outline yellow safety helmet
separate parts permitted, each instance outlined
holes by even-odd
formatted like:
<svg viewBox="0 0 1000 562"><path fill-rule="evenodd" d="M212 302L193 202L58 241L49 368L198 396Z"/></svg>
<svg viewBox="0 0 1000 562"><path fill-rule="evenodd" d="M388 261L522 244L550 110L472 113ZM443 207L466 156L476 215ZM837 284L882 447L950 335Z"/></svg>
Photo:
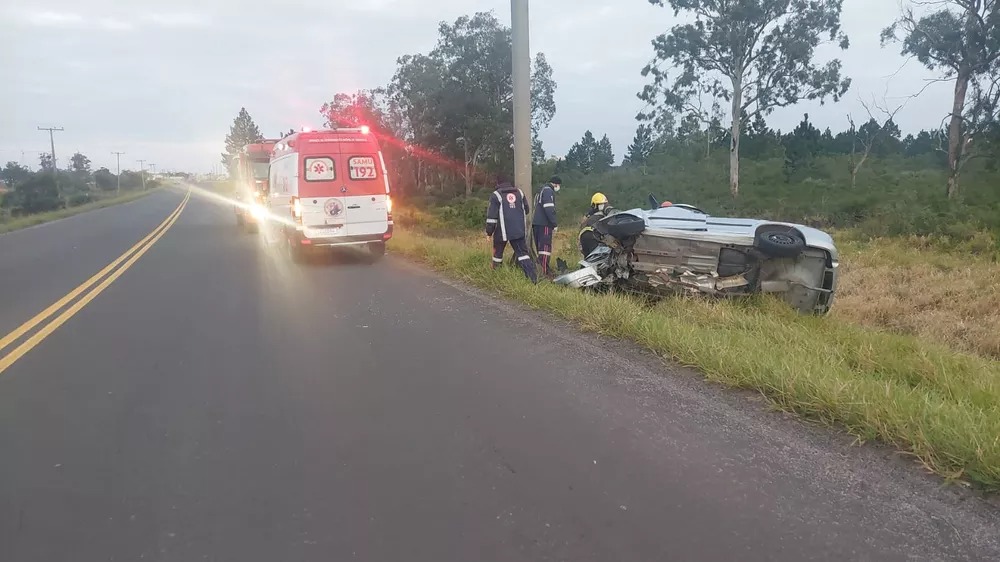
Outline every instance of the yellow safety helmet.
<svg viewBox="0 0 1000 562"><path fill-rule="evenodd" d="M591 205L607 204L608 200L606 196L599 192L594 194L591 200Z"/></svg>

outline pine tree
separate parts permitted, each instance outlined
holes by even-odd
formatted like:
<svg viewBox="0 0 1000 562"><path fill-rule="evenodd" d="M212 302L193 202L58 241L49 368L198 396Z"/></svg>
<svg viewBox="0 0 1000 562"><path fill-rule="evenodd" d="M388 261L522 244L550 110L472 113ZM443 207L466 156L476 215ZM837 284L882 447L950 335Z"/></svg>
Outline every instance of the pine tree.
<svg viewBox="0 0 1000 562"><path fill-rule="evenodd" d="M231 167L233 158L245 145L259 141L263 139L259 129L245 108L241 106L241 110L235 119L229 133L226 137L225 141L226 145L226 152L222 154L222 162L232 176L235 172Z"/></svg>
<svg viewBox="0 0 1000 562"><path fill-rule="evenodd" d="M595 172L599 173L608 171L613 167L615 158L614 159L613 149L609 139L605 134L597 144L592 159L593 167Z"/></svg>
<svg viewBox="0 0 1000 562"><path fill-rule="evenodd" d="M652 127L647 124L640 124L637 130L632 143L628 146L626 155L623 163L637 165L645 165L653 149L655 142L653 138Z"/></svg>
<svg viewBox="0 0 1000 562"><path fill-rule="evenodd" d="M565 160L565 167L569 170L577 170L587 174L595 172L600 173L608 170L613 166L614 158L612 146L606 134L598 142L591 131L587 130L581 140L573 145L567 154Z"/></svg>
<svg viewBox="0 0 1000 562"><path fill-rule="evenodd" d="M786 182L788 182L794 173L806 167L819 152L822 133L809 120L807 112L803 119L795 129L783 139L786 153L784 168Z"/></svg>
<svg viewBox="0 0 1000 562"><path fill-rule="evenodd" d="M581 140L573 145L567 154L565 160L568 169L581 171L585 174L591 173L594 168L593 158L597 147L597 142L590 130L587 130Z"/></svg>

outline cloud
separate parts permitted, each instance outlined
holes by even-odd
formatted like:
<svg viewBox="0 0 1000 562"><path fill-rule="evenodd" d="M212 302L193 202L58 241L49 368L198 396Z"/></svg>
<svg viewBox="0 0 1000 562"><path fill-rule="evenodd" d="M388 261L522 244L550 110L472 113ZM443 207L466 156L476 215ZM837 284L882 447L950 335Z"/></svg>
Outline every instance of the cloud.
<svg viewBox="0 0 1000 562"><path fill-rule="evenodd" d="M63 9L27 9L15 13L15 20L33 27L88 30L95 29L110 31L128 31L144 25L166 28L191 28L208 26L212 19L206 14L190 12L154 13L106 15L86 15Z"/></svg>
<svg viewBox="0 0 1000 562"><path fill-rule="evenodd" d="M40 11L32 11L23 14L23 21L31 25L42 27L59 27L63 28L72 27L82 27L87 25L87 20L81 15L75 13L44 10Z"/></svg>
<svg viewBox="0 0 1000 562"><path fill-rule="evenodd" d="M138 20L162 27L176 27L180 28L193 27L203 27L211 24L211 18L204 14L199 14L191 12L179 12L175 13L163 13L143 14Z"/></svg>
<svg viewBox="0 0 1000 562"><path fill-rule="evenodd" d="M102 17L97 19L95 23L99 28L111 31L129 31L136 27L130 22L112 17Z"/></svg>
<svg viewBox="0 0 1000 562"><path fill-rule="evenodd" d="M322 122L317 109L337 92L385 85L394 74L397 56L430 51L437 39L437 23L491 9L501 22L510 22L509 3L485 0L292 0L281 3L239 0L86 0L33 0L29 3L4 2L0 10L5 45L18 45L0 58L0 73L11 87L0 90L0 151L47 150L48 139L35 129L43 121L66 127L60 137L96 160L112 148L181 168L205 171L217 162L223 139L240 107L245 106L266 134ZM555 73L557 114L541 136L547 153L561 155L589 129L597 136L608 134L620 158L636 130L635 114L645 105L635 95L648 82L639 73L654 54L651 40L680 21L672 11L640 0L551 0L531 3L531 51L545 53ZM896 47L880 49L877 34L899 13L896 1L844 0L842 24L853 45L847 53L829 53L842 59L845 73L855 79L851 91L839 104L799 104L768 116L770 126L790 131L806 111L819 128L845 129L847 113L863 114L858 97L881 96L889 84L889 95L901 98L920 89L930 74L914 61L889 80L903 62ZM908 104L896 121L905 132L938 125L949 106L949 84L939 84Z"/></svg>
<svg viewBox="0 0 1000 562"><path fill-rule="evenodd" d="M400 0L368 0L349 4L345 9L357 12L370 12L381 13L406 7L400 5Z"/></svg>

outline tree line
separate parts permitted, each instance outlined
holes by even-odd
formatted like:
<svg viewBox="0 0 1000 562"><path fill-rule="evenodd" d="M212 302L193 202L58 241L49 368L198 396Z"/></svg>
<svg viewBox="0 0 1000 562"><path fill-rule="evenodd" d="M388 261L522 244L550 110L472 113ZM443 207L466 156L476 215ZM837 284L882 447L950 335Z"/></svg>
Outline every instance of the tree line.
<svg viewBox="0 0 1000 562"><path fill-rule="evenodd" d="M729 105L730 192L734 198L739 194L739 157L744 128L776 110L806 100L840 100L851 86L851 79L842 75L841 60L816 61L816 49L829 44L846 51L850 41L840 28L842 0L737 0L729 3L710 0L647 0L655 6L669 6L677 14L693 16L695 22L676 26L654 39L655 57L642 73L652 79L639 95L651 108L638 116L661 131L670 126L678 112L705 121L714 117L701 106L704 99ZM945 192L950 199L958 195L961 170L970 159L995 155L1000 68L1000 16L996 0L942 0L921 5L932 9L920 16L909 6L879 34L882 45L897 44L901 55L915 58L943 81L954 81L955 89L951 107L941 109L946 124L948 177Z"/></svg>
<svg viewBox="0 0 1000 562"><path fill-rule="evenodd" d="M10 160L0 172L0 176L6 191L0 194L0 209L5 214L20 216L44 212L86 204L118 190L119 176L104 167L92 171L90 158L79 152L73 154L66 169L56 169L51 154L42 152L39 159L39 170L34 170ZM120 174L120 186L123 191L143 188L143 173L124 169ZM148 188L156 186L156 180L147 177L144 184Z"/></svg>
<svg viewBox="0 0 1000 562"><path fill-rule="evenodd" d="M513 90L511 75L511 31L489 11L440 23L436 46L427 53L405 55L398 58L396 70L388 85L359 91L337 93L319 108L325 126L349 127L367 125L379 136L397 186L403 193L433 192L449 194L455 185L466 195L471 195L476 186L485 184L493 171L513 168L512 142ZM533 57L531 73L532 104L531 111L532 155L536 162L542 162L546 155L538 134L549 125L556 111L554 96L556 85L552 70L543 52ZM228 136L223 162L227 165L239 147L263 137L244 109L235 119Z"/></svg>
<svg viewBox="0 0 1000 562"><path fill-rule="evenodd" d="M842 131L818 130L807 118L787 134L770 129L765 119L776 110L808 100L839 102L852 87L839 59L818 60L817 50L826 45L845 50L851 45L840 27L842 0L646 0L694 19L691 23L679 24L652 40L654 58L641 72L650 82L636 95L647 104L637 116L639 127L625 155L625 167L644 167L655 152L700 145L707 155L719 150L728 154L730 196L740 196L740 158L779 159L787 182L819 155L844 155L852 186L872 159L894 155L921 158L948 171L941 193L952 199L959 195L960 178L969 161L996 157L1000 27L996 0L941 0L922 16L907 8L879 33L883 48L893 44L903 56L912 57L956 87L952 105L942 109L942 125L902 137L893 118L906 102L894 107L874 101L863 104L865 114L847 115ZM319 108L326 126L369 126L380 135L398 189L407 193L470 194L495 171L512 169L511 32L489 11L439 23L437 44L428 52L400 56L389 84L361 91L337 93ZM556 113L554 72L543 52L532 59L532 152L535 165L562 172L601 173L616 168L614 151L607 137L588 130L564 157L548 157L539 136ZM244 108L227 138L226 163L237 148L262 136Z"/></svg>

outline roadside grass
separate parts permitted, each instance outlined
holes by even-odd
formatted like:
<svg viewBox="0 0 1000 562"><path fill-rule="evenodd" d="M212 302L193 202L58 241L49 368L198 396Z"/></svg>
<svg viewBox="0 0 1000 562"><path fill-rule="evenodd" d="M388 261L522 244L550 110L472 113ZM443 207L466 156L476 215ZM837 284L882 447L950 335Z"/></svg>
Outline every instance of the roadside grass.
<svg viewBox="0 0 1000 562"><path fill-rule="evenodd" d="M915 335L926 341L941 343L958 350L974 353L1000 360L1000 264L995 253L995 246L986 241L971 248L957 248L946 251L917 238L862 241L852 240L846 235L837 240L842 253L841 265L842 269L841 282L831 315L836 318L897 333Z"/></svg>
<svg viewBox="0 0 1000 562"><path fill-rule="evenodd" d="M85 212L121 204L141 198L154 192L157 188L151 188L144 191L136 191L117 196L108 197L82 205L60 209L53 211L18 217L4 218L0 217L0 234L25 228L68 217Z"/></svg>
<svg viewBox="0 0 1000 562"><path fill-rule="evenodd" d="M847 297L834 305L848 310L828 318L801 317L775 299L763 297L733 302L683 297L668 298L653 306L638 298L621 295L600 295L562 288L545 281L533 287L516 268L490 271L486 236L467 233L437 237L403 226L392 239L391 249L485 290L570 319L583 330L633 340L664 358L699 369L711 381L758 391L778 407L824 423L842 426L862 440L878 439L918 458L927 468L948 479L965 479L993 491L1000 489L1000 362L925 341L913 335L895 334L854 323L864 305L859 282L847 288ZM577 260L571 235L559 232L556 248L573 267ZM865 320L878 327L878 316Z"/></svg>
<svg viewBox="0 0 1000 562"><path fill-rule="evenodd" d="M1000 245L994 235L984 231L958 239L939 236L915 236L872 239L855 230L831 230L841 254L841 278L831 317L899 334L919 336L922 340L1000 360L1000 264ZM407 206L397 209L397 224L442 238L452 237L458 228L467 233L482 220L482 205L470 204L467 209L446 207L433 213ZM557 234L555 252L574 265L579 258L574 239L575 229ZM564 222L574 225L580 217L567 217Z"/></svg>

